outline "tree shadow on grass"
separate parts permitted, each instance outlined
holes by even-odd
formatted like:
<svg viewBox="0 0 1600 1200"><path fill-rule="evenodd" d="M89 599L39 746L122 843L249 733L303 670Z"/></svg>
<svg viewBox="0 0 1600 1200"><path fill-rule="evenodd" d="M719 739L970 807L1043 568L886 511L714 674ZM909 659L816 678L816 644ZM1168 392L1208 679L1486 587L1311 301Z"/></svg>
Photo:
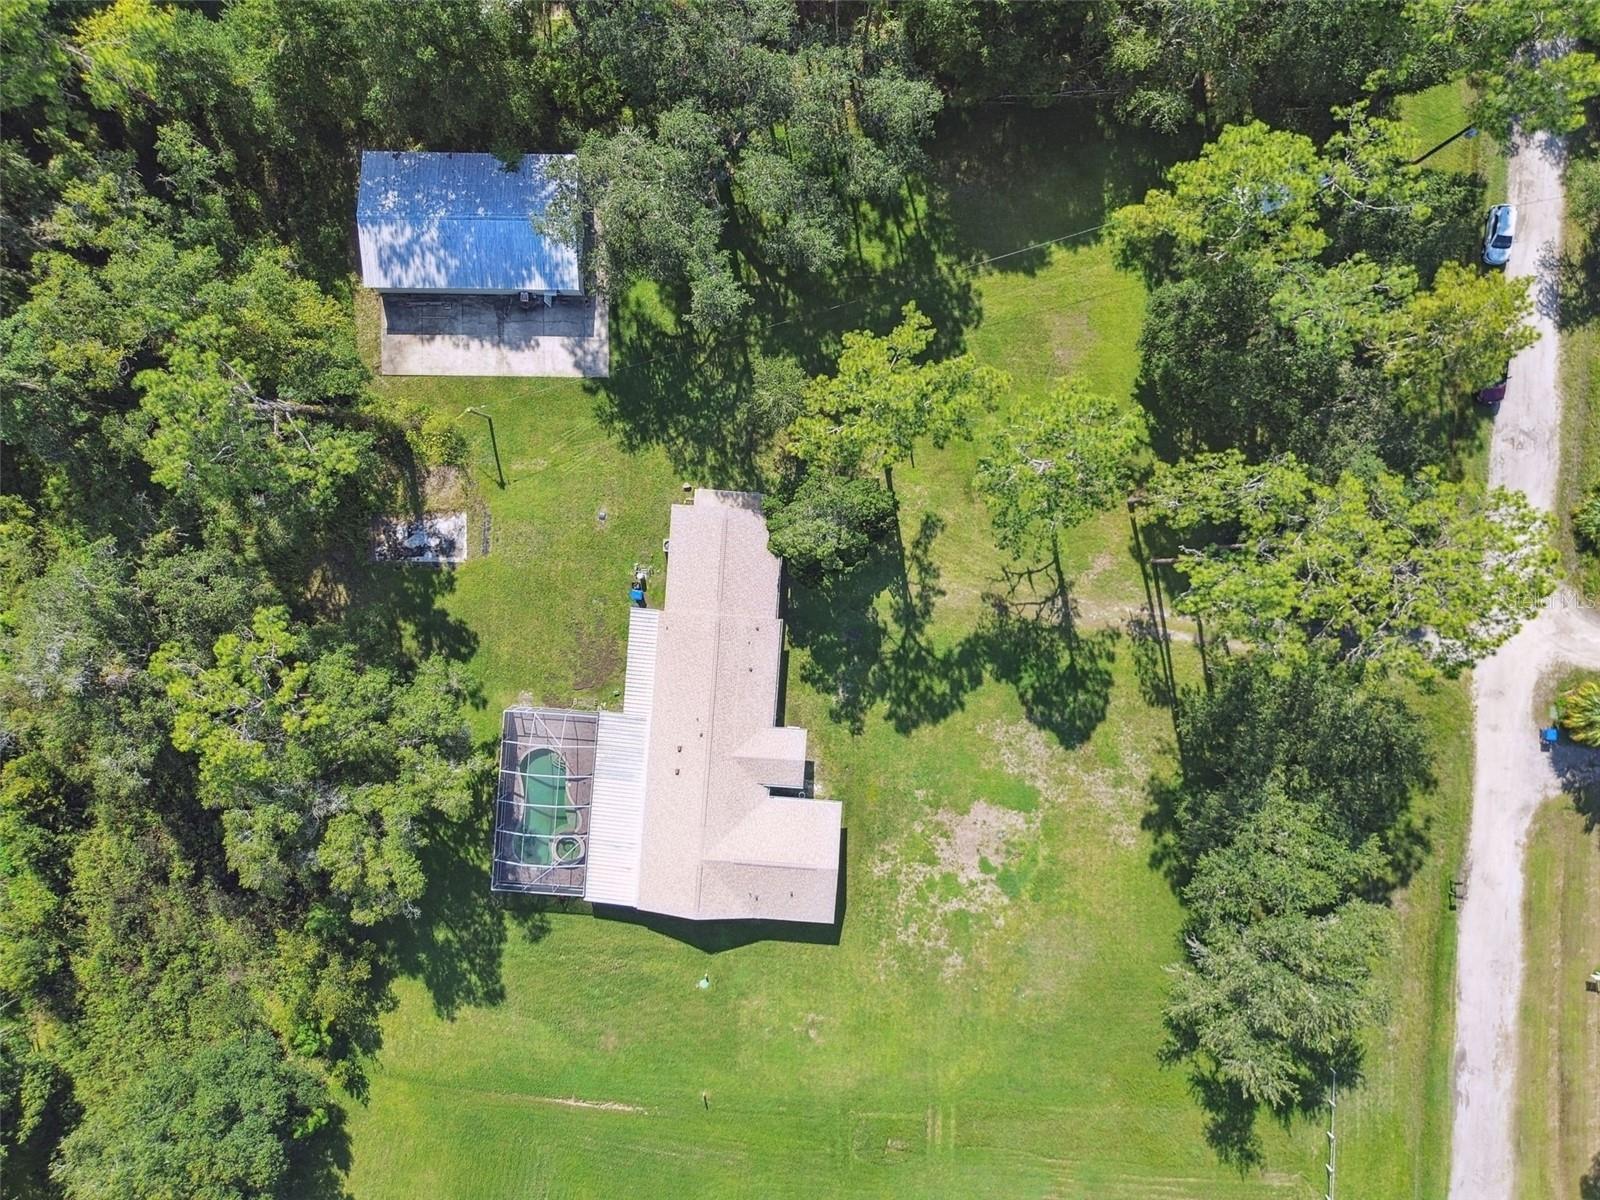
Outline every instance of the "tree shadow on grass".
<svg viewBox="0 0 1600 1200"><path fill-rule="evenodd" d="M993 676L1014 686L1028 722L1052 734L1063 747L1072 748L1084 743L1107 715L1111 685L1111 668L1121 633L1113 628L1080 633L1070 620L1051 621L1022 615L998 597L989 597L991 608L977 635L986 667Z"/></svg>
<svg viewBox="0 0 1600 1200"><path fill-rule="evenodd" d="M1100 123L1094 101L1077 101L1039 109L1018 107L950 109L938 122L938 136L930 149L932 182L943 194L961 246L971 258L992 259L995 270L1032 275L1049 263L1050 247L1034 244L1089 230L1070 244L1087 244L1101 237L1097 228L1116 207L1141 199L1147 190L1160 184L1165 170L1173 163L1194 157L1202 143L1197 129L1174 135Z"/></svg>
<svg viewBox="0 0 1600 1200"><path fill-rule="evenodd" d="M1264 1113L1287 1133L1298 1121L1327 1120L1330 1082L1336 1077L1341 1087L1358 1085L1362 1079L1360 1051L1354 1050L1318 1060L1304 1069L1298 1099L1278 1106L1265 1106L1249 1098L1232 1082L1220 1077L1213 1069L1193 1064L1189 1074L1190 1091L1205 1115L1204 1136L1207 1144L1222 1162L1244 1175L1264 1165L1264 1153L1257 1122ZM1170 1052L1164 1055L1169 1063L1183 1060L1183 1056Z"/></svg>
<svg viewBox="0 0 1600 1200"><path fill-rule="evenodd" d="M1197 1068L1190 1072L1190 1092L1205 1114L1204 1138L1221 1162L1233 1167L1243 1174L1262 1165L1264 1158L1260 1134L1257 1128L1258 1106L1246 1097L1234 1086L1213 1073Z"/></svg>
<svg viewBox="0 0 1600 1200"><path fill-rule="evenodd" d="M928 630L935 602L943 593L932 547L944 523L927 514L908 545L895 540L882 554L852 574L827 580L814 587L795 587L788 619L790 639L805 655L801 678L831 698L830 715L856 733L863 731L867 712L882 704L887 722L900 734L942 721L963 708L967 695L991 678L1015 686L1028 720L1070 748L1084 742L1103 719L1108 707L1115 646L1121 635L1113 629L1081 634L1066 617L1051 610L1029 610L1011 598L990 594L977 628L953 641L937 641Z"/></svg>
<svg viewBox="0 0 1600 1200"><path fill-rule="evenodd" d="M345 1183L353 1162L345 1112L339 1105L329 1104L326 1108L327 1122L309 1136L291 1143L292 1166L285 1194L310 1200L355 1200Z"/></svg>
<svg viewBox="0 0 1600 1200"><path fill-rule="evenodd" d="M1579 329L1600 318L1600 234L1591 235L1578 250L1559 251L1553 246L1545 246L1539 256L1539 277L1534 294L1536 306L1541 314L1551 318L1564 333Z"/></svg>
<svg viewBox="0 0 1600 1200"><path fill-rule="evenodd" d="M1550 749L1551 767L1563 792L1571 797L1575 809L1584 819L1586 832L1593 832L1600 824L1600 749L1579 745L1567 739L1563 739Z"/></svg>
<svg viewBox="0 0 1600 1200"><path fill-rule="evenodd" d="M1600 1200L1600 1153L1597 1152L1588 1169L1578 1182L1578 1200Z"/></svg>
<svg viewBox="0 0 1600 1200"><path fill-rule="evenodd" d="M1155 615L1146 606L1127 619L1124 628L1131 650L1131 656L1141 697L1146 705L1172 710L1177 702L1176 684L1170 656L1170 635L1164 631Z"/></svg>
<svg viewBox="0 0 1600 1200"><path fill-rule="evenodd" d="M738 336L703 338L686 329L667 329L634 305L619 302L613 309L614 343L618 349L609 378L586 380L585 389L596 397L597 422L629 454L660 447L678 472L693 480L725 487L750 487L757 481L756 446L740 413L751 390L752 376L748 348Z"/></svg>
<svg viewBox="0 0 1600 1200"><path fill-rule="evenodd" d="M479 636L462 620L441 607L441 600L455 592L458 582L453 569L394 563L365 564L348 575L349 598L347 621L352 637L362 646L403 648L421 655L440 655L456 664L468 661L478 649ZM474 707L482 707L482 698L474 697Z"/></svg>
<svg viewBox="0 0 1600 1200"><path fill-rule="evenodd" d="M517 927L530 942L542 939L549 931L549 919L543 910L496 904L490 894L484 819L469 819L441 825L421 856L428 881L415 918L395 928L389 963L393 972L419 979L429 992L435 1014L450 1020L464 1007L495 1006L505 1000L502 960L510 929Z"/></svg>

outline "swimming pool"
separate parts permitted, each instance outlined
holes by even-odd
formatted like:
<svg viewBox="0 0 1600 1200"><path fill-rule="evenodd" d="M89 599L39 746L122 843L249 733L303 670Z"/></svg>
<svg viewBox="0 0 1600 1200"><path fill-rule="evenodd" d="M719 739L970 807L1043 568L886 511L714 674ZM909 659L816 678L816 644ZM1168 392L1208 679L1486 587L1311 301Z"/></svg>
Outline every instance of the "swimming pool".
<svg viewBox="0 0 1600 1200"><path fill-rule="evenodd" d="M541 866L574 862L582 858L583 848L580 838L569 836L579 828L579 814L569 803L567 789L567 764L559 753L549 747L538 747L524 754L517 767L524 787L519 834L525 835L522 845L524 860Z"/></svg>

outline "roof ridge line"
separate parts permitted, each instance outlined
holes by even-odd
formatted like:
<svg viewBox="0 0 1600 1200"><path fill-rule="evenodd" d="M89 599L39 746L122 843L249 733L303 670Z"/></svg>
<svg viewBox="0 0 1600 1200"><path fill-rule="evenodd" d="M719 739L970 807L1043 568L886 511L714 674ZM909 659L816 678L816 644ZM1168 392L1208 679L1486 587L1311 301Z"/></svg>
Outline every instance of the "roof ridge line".
<svg viewBox="0 0 1600 1200"><path fill-rule="evenodd" d="M705 767L703 789L701 796L700 855L700 867L695 873L695 910L700 911L703 901L703 867L706 860L707 839L706 835L711 784L712 735L716 727L717 694L724 614L720 602L711 611L714 618L714 636L712 640L710 687L704 755ZM727 515L719 512L717 555L717 598L722 596L726 572L727 528Z"/></svg>

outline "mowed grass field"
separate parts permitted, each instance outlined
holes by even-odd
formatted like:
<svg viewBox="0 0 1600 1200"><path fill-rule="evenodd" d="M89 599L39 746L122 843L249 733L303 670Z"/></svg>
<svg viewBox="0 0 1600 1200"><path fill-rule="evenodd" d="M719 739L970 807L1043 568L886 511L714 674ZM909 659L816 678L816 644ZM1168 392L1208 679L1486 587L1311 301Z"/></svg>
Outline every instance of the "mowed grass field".
<svg viewBox="0 0 1600 1200"><path fill-rule="evenodd" d="M1151 859L1147 781L1175 770L1172 725L1157 645L1129 626L1147 598L1123 513L1083 528L1067 548L1081 635L1074 645L996 616L995 596L1018 598L969 483L982 438L896 468L904 556L833 592L792 596L785 719L809 728L819 793L843 801L848 837L842 926L797 942L772 932L595 917L583 907L494 902L488 890L489 807L463 844L434 847L431 880L363 1094L347 1104L351 1190L357 1198L925 1196L1303 1198L1323 1195L1326 1112L1284 1126L1262 1119L1263 1165L1242 1170L1218 1161L1184 1070L1158 1063L1166 965L1179 957L1180 905ZM467 413L473 471L492 515L493 553L450 574L376 573L357 596L368 616L466 663L481 685L474 726L488 744L506 703L615 704L622 673L628 573L636 562L655 564L680 483L732 485L745 479L719 418L742 351L693 353L651 296L633 296L613 317L614 379L600 386L559 381L389 380L381 384L453 414L475 404L492 416L507 486L498 488L486 423ZM1087 112L1052 111L949 125L939 139L934 176L914 218L865 232L857 283L826 298L772 295L764 342L821 370L844 328L885 328L905 298L919 297L947 342L1012 373L1019 396L1074 371L1118 398L1132 395L1143 288L1116 268L1094 230L1110 207L1141 194L1193 141L1105 140ZM1395 1198L1440 1196L1446 1179L1453 944L1446 884L1458 861L1471 766L1465 689L1448 684L1420 698L1434 729L1440 787L1419 806L1432 855L1396 901L1402 941L1384 971L1395 1002L1388 1022L1371 1032L1365 1080L1340 1092L1340 1195ZM1180 684L1199 681L1199 655L1177 626L1172 663Z"/></svg>
<svg viewBox="0 0 1600 1200"><path fill-rule="evenodd" d="M1538 814L1529 838L1527 890L1524 907L1527 948L1522 1006L1517 1122L1518 1200L1562 1200L1600 1195L1600 996L1585 990L1585 979L1600 966L1600 820L1592 797L1552 802Z"/></svg>

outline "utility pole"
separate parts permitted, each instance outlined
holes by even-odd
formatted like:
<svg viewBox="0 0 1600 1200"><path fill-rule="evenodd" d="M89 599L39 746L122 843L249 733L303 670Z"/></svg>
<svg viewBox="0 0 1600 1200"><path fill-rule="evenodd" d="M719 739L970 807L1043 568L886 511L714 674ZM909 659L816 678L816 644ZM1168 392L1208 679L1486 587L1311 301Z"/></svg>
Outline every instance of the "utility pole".
<svg viewBox="0 0 1600 1200"><path fill-rule="evenodd" d="M506 482L501 465L493 419L491 415L482 409L475 406L468 406L461 415L471 413L483 417L488 423L491 446L496 467L498 484L501 489L506 488Z"/></svg>
<svg viewBox="0 0 1600 1200"><path fill-rule="evenodd" d="M1329 1095L1329 1127L1327 1133L1328 1142L1326 1163L1327 1185L1325 1200L1336 1200L1336 1148L1335 1121L1337 1101L1337 1074L1335 1070L1331 1075Z"/></svg>

